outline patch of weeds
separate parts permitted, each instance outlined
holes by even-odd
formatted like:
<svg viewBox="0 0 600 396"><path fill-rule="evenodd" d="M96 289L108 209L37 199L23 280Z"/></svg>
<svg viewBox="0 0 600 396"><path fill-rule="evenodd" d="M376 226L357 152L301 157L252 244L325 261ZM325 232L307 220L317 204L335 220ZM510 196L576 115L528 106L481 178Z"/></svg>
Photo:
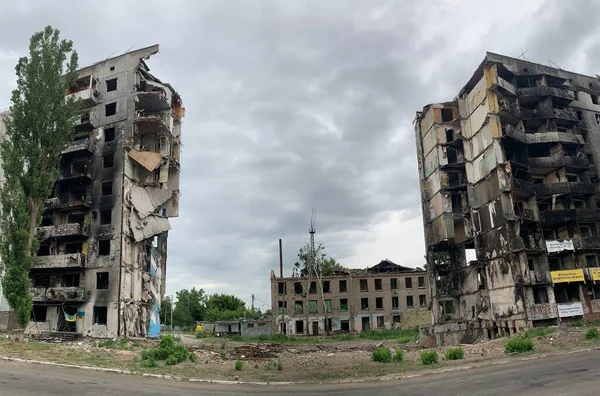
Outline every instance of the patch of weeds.
<svg viewBox="0 0 600 396"><path fill-rule="evenodd" d="M158 362L154 359L146 359L141 361L140 366L146 368L151 368L158 367Z"/></svg>
<svg viewBox="0 0 600 396"><path fill-rule="evenodd" d="M399 349L395 351L394 357L393 360L399 362L404 360L404 350Z"/></svg>
<svg viewBox="0 0 600 396"><path fill-rule="evenodd" d="M278 371L282 371L283 369L283 364L281 360L278 360L277 363L277 367L276 367Z"/></svg>
<svg viewBox="0 0 600 396"><path fill-rule="evenodd" d="M529 330L524 333L525 336L531 338L536 338L539 340L545 339L550 334L554 333L555 329L556 328L550 327L548 328L536 328Z"/></svg>
<svg viewBox="0 0 600 396"><path fill-rule="evenodd" d="M585 337L586 339L591 340L595 340L599 338L600 338L600 333L597 328L591 328L586 332Z"/></svg>
<svg viewBox="0 0 600 396"><path fill-rule="evenodd" d="M196 362L197 360L197 355L193 352L189 354L189 360L192 362Z"/></svg>
<svg viewBox="0 0 600 396"><path fill-rule="evenodd" d="M255 369L258 369L259 367L260 366L256 363L254 366Z"/></svg>
<svg viewBox="0 0 600 396"><path fill-rule="evenodd" d="M421 352L420 357L420 358L423 365L430 365L437 364L438 362L438 354L436 350L428 350Z"/></svg>
<svg viewBox="0 0 600 396"><path fill-rule="evenodd" d="M387 348L381 347L374 349L372 353L372 360L376 362L380 362L385 363L390 362L392 359L392 355L391 351Z"/></svg>
<svg viewBox="0 0 600 396"><path fill-rule="evenodd" d="M175 365L178 363L178 359L177 358L175 355L172 354L168 356L165 362L165 364L170 366Z"/></svg>
<svg viewBox="0 0 600 396"><path fill-rule="evenodd" d="M418 340L418 329L412 329L408 330L380 330L364 331L359 334L358 337L363 339L380 340L407 338L411 341L415 341Z"/></svg>
<svg viewBox="0 0 600 396"><path fill-rule="evenodd" d="M274 361L268 361L265 365L265 369L268 370L276 370L278 366L278 363Z"/></svg>
<svg viewBox="0 0 600 396"><path fill-rule="evenodd" d="M236 360L234 364L234 367L236 371L241 371L244 364L241 360Z"/></svg>
<svg viewBox="0 0 600 396"><path fill-rule="evenodd" d="M180 343L179 338L171 336L162 336L158 348L154 349L146 349L141 352L141 356L142 360L149 360L153 359L159 361L170 361L171 363L166 364L172 365L186 361L189 358L190 354L186 347Z"/></svg>
<svg viewBox="0 0 600 396"><path fill-rule="evenodd" d="M534 347L533 341L526 336L516 336L518 337L511 338L506 341L504 347L506 353L522 353L526 352L533 351Z"/></svg>
<svg viewBox="0 0 600 396"><path fill-rule="evenodd" d="M97 347L110 349L117 348L118 344L116 340L114 339L109 339L102 342L97 343Z"/></svg>
<svg viewBox="0 0 600 396"><path fill-rule="evenodd" d="M223 359L223 361L227 360L227 355L225 351L226 350L221 350L220 353L220 357L222 361Z"/></svg>
<svg viewBox="0 0 600 396"><path fill-rule="evenodd" d="M402 337L398 339L398 343L401 344L406 344L412 342L414 342L414 339L411 337Z"/></svg>
<svg viewBox="0 0 600 396"><path fill-rule="evenodd" d="M457 347L446 350L445 355L445 359L448 360L460 360L464 358L464 350L460 347Z"/></svg>

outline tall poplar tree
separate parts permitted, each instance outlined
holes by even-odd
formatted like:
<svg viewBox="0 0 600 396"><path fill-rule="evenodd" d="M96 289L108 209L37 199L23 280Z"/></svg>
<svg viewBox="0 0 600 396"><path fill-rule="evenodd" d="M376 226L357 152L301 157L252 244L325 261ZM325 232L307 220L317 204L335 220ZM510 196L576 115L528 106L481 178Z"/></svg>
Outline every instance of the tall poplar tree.
<svg viewBox="0 0 600 396"><path fill-rule="evenodd" d="M1 229L0 248L4 269L2 283L4 296L16 313L19 324L24 328L29 321L32 304L30 289L29 271L36 256L39 243L36 237L36 229L41 223L44 202L50 195L59 172L59 164L61 153L73 136L77 105L74 99L66 97L67 89L75 84L77 76L78 58L71 41L60 39L59 31L48 25L43 31L35 33L30 39L29 56L20 58L16 66L17 87L12 93L10 115L5 121L6 135L0 146L0 154L3 164L5 183L0 193L0 225Z"/></svg>

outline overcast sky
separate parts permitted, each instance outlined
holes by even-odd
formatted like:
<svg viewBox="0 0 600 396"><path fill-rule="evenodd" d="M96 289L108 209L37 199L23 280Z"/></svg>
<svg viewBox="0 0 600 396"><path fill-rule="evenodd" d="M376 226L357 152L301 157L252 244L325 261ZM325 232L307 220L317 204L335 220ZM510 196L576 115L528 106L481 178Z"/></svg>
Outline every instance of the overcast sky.
<svg viewBox="0 0 600 396"><path fill-rule="evenodd" d="M73 40L83 66L137 48L159 43L161 52L149 61L150 71L179 90L187 110L182 132L183 140L180 218L172 220L167 268L168 295L184 288L199 287L210 293L232 293L249 302L252 292L257 296L257 306L266 309L270 303L269 274L278 268L278 238L283 238L285 275L289 276L299 247L307 240L312 207L317 209L317 240L324 243L327 252L346 267L368 267L386 258L406 266L423 266L424 247L412 122L416 111L431 102L452 100L484 57L486 50L517 57L525 50L527 59L548 65L550 60L563 68L591 75L600 74L600 0L545 1L539 0L492 2L471 1L285 0L94 1L22 0L3 6L0 15L0 108L9 106L10 91L15 87L14 67L19 56L26 55L30 35L49 24L61 30L62 37Z"/></svg>

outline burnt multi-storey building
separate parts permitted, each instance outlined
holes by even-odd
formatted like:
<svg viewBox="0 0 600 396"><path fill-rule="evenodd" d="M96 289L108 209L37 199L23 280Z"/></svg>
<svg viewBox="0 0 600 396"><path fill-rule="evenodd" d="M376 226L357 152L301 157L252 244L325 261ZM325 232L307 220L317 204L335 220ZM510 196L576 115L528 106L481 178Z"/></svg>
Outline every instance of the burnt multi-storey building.
<svg viewBox="0 0 600 396"><path fill-rule="evenodd" d="M33 334L60 333L97 337L140 336L157 336L160 328L158 312L161 298L164 294L167 251L167 236L170 226L168 218L178 216L181 135L181 118L185 115L181 99L172 87L153 76L144 60L159 51L156 45L108 59L79 70L77 83L66 93L79 99L80 106L74 138L61 154L60 173L52 195L46 202L42 223L38 230L40 246L36 260L30 272L34 305L30 323L26 331Z"/></svg>
<svg viewBox="0 0 600 396"><path fill-rule="evenodd" d="M510 333L542 323L555 323L559 320L574 317L600 317L599 221L598 164L600 160L600 79L487 52L485 59L453 101L425 106L415 119L415 131L434 322L429 335L436 335L438 343L451 343L474 337ZM473 251L473 260L467 261L469 249Z"/></svg>

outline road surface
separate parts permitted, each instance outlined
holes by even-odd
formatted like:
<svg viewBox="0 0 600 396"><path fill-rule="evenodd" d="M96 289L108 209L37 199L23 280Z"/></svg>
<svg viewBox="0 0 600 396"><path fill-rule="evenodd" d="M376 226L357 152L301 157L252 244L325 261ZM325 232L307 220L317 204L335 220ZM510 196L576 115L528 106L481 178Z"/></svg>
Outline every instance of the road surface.
<svg viewBox="0 0 600 396"><path fill-rule="evenodd" d="M600 387L600 350L557 357L544 358L455 372L397 381L382 381L367 383L274 387L235 385L229 386L199 383L180 382L137 376L104 373L42 365L0 362L0 395L23 396L66 395L70 394L98 396L127 395L249 395L340 395L348 396L373 394L382 395L506 395L598 395Z"/></svg>

